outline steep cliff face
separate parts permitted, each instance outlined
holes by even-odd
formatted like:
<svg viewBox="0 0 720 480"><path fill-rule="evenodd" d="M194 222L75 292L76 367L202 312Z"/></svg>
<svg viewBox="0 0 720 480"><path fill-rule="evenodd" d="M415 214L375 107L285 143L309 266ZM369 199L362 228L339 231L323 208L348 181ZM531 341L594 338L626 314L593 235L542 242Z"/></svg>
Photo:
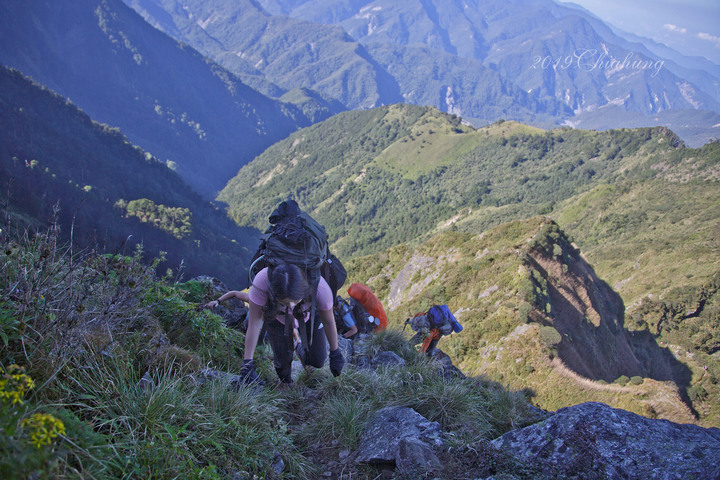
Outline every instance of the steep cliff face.
<svg viewBox="0 0 720 480"><path fill-rule="evenodd" d="M533 276L544 287L541 300L546 301L544 311L535 313L541 323L550 325L556 329L563 339L556 346L559 358L570 368L579 374L591 379L611 382L621 376L647 376L644 367L633 351L629 334L624 328L624 306L621 297L598 277L580 253L554 225L549 224L535 238L528 253L529 266L533 271Z"/></svg>

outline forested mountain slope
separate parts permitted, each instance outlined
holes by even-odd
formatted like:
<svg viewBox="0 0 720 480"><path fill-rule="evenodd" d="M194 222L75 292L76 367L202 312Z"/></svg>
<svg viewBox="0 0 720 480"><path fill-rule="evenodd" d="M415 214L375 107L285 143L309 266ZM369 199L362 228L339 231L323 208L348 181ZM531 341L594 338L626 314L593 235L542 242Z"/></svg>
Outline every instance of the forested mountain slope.
<svg viewBox="0 0 720 480"><path fill-rule="evenodd" d="M513 218L551 211L554 204L604 183L611 183L624 178L644 178L657 172L648 162L655 155L672 155L684 158L697 155L711 163L715 161L713 145L697 150L685 148L674 133L662 128L597 132L565 129L544 131L510 122L500 122L485 128L475 129L462 125L459 118L441 113L434 109L405 105L396 105L367 111L342 113L322 123L300 131L273 146L247 166L225 188L219 198L230 204L230 213L238 222L262 228L273 204L291 194L327 224L338 251L365 253L416 237L459 215L463 218L469 212L480 228Z"/></svg>
<svg viewBox="0 0 720 480"><path fill-rule="evenodd" d="M178 173L197 191L210 199L242 165L297 128L311 124L298 107L268 98L244 84L236 77L185 44L181 44L150 26L134 11L118 0L90 0L46 2L33 0L25 2L1 2L0 10L0 64L15 68L61 95L69 98L95 120L121 129L130 141L177 169Z"/></svg>
<svg viewBox="0 0 720 480"><path fill-rule="evenodd" d="M565 319L594 333L571 339L559 349L562 367L586 379L609 382L624 376L675 382L674 404L680 417L695 414L680 405L699 403L698 415L713 415L705 401L718 373L703 374L703 365L714 365L712 354L717 351L717 277L720 271L718 233L720 222L720 144L712 143L698 149L688 148L667 128L622 129L599 132L564 129L544 131L512 122L500 122L478 130L462 125L458 118L426 108L397 104L364 112L347 112L299 132L278 143L243 169L221 194L237 221L263 229L275 204L291 195L327 227L335 251L344 259L354 259L350 269L354 278L373 285L398 322L433 303L447 303L461 312L480 301L484 306L462 316L474 325L449 343L464 369L479 369L484 363L477 357L478 345L491 348L529 318L520 286L512 280L519 270L538 271L534 286L547 300L532 307L553 319L539 322L575 336ZM566 244L554 247L552 237L536 239L532 227L521 223L538 214L555 219ZM605 332L590 325L598 321L616 323L626 350L621 356L616 343L603 344ZM466 232L468 249L458 256L452 246L463 237L441 236L430 241L434 254L414 253L430 247L422 242L443 231ZM579 274L587 285L608 282L602 289L565 299L562 293L567 286L576 283ZM615 352L623 367L600 367L604 361L583 357L596 350ZM577 316L557 315L564 305L586 302ZM502 247L482 248L484 235L491 235ZM564 268L590 263L572 278ZM503 332L488 336L488 325L503 326ZM602 308L588 302L588 295L604 299ZM519 381L527 372L512 370L512 381ZM500 262L495 250L517 263ZM533 257L535 250L548 257L549 261ZM550 245L533 250L533 242ZM658 342L673 343L671 351ZM564 259L568 248L573 261ZM510 376L509 369L495 373Z"/></svg>
<svg viewBox="0 0 720 480"><path fill-rule="evenodd" d="M161 269L171 268L174 275L191 276L203 274L217 276L233 286L244 286L250 257L259 240L259 233L256 229L239 227L228 220L223 212L202 198L163 163L130 143L118 130L92 121L87 115L58 95L32 82L17 71L0 66L0 173L2 193L3 228L44 230L53 220L55 207L59 209L56 219L61 230L61 239L67 243L72 237L74 249L97 249L102 252L132 254L136 244L143 244L147 258L159 257L161 251L167 252L167 262L160 265Z"/></svg>
<svg viewBox="0 0 720 480"><path fill-rule="evenodd" d="M416 106L398 105L361 112L347 112L296 133L268 150L240 171L219 197L230 204L229 212L237 222L263 229L275 204L291 195L326 225L335 251L344 256L376 252L393 245L426 237L437 230L453 228L476 233L498 224L539 214L551 215L571 235L599 272L632 306L648 294L661 295L669 289L686 285L699 289L717 271L718 179L720 145L712 143L698 149L688 148L668 129L622 129L599 132L564 129L543 131L511 122L500 122L479 130L462 125L458 118Z"/></svg>
<svg viewBox="0 0 720 480"><path fill-rule="evenodd" d="M229 2L225 0L178 2L174 0L127 0L128 4L132 6L149 22L170 35L193 46L269 96L279 96L288 90L304 87L314 90L326 99L333 99L347 109L363 109L400 102L435 106L451 113L461 113L467 118L486 122L502 117L553 124L553 117L571 113L561 103L545 97L537 98L474 58L462 58L422 44L404 45L399 43L363 44L339 26L281 15L271 15L256 2L247 0Z"/></svg>

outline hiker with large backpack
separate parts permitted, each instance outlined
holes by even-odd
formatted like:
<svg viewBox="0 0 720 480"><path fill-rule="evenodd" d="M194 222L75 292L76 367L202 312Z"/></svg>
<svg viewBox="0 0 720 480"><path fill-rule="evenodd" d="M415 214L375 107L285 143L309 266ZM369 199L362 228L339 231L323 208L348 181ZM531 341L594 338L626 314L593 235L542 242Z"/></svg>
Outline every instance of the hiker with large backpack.
<svg viewBox="0 0 720 480"><path fill-rule="evenodd" d="M339 333L345 338L352 339L358 332L357 322L353 314L353 309L349 302L344 299L338 294L335 301L334 314L337 328Z"/></svg>
<svg viewBox="0 0 720 480"><path fill-rule="evenodd" d="M353 339L357 336L373 332L378 333L386 328L388 324L387 316L381 302L367 285L355 282L348 289L349 299L344 299L337 294L335 305L335 318L338 331L344 338Z"/></svg>
<svg viewBox="0 0 720 480"><path fill-rule="evenodd" d="M432 305L428 311L416 314L414 317L406 319L405 326L410 325L413 330L417 332L411 339L412 344L422 343L419 352L431 357L441 336L460 332L463 328L452 313L447 305Z"/></svg>
<svg viewBox="0 0 720 480"><path fill-rule="evenodd" d="M344 359L338 347L338 340L333 311L333 298L327 282L321 277L315 299L319 321L311 322L310 317L312 289L304 274L297 266L290 264L281 264L277 266L263 268L255 277L249 293L250 303L243 364L240 375L247 382L259 381L259 377L255 371L253 357L261 327L266 321L268 338L273 352L275 369L281 384L292 385L291 369L293 352L297 352L303 364L319 368L323 367L327 354L325 337L330 347L330 370L336 377L340 374L344 365ZM293 326L306 338L314 337L307 350L291 347Z"/></svg>
<svg viewBox="0 0 720 480"><path fill-rule="evenodd" d="M293 354L297 353L304 366L322 367L328 354L325 339L330 347L329 364L331 372L334 376L340 375L345 362L338 346L338 337L333 310L333 304L337 290L345 280L346 273L339 260L329 253L325 229L299 208L295 201L290 200L281 203L269 218L271 226L266 232L250 269L249 311L243 364L240 375L246 382L260 381L254 367L253 357L261 328L265 325L274 357L274 366L281 384L292 385L291 370ZM293 327L297 328L300 339L299 345L294 341Z"/></svg>

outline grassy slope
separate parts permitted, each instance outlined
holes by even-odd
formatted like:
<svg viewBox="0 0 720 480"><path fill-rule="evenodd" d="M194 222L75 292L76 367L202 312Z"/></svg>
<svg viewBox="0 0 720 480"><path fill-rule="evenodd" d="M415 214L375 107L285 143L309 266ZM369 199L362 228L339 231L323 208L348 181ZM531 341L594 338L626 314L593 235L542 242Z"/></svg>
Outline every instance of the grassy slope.
<svg viewBox="0 0 720 480"><path fill-rule="evenodd" d="M277 144L240 171L221 194L236 222L265 229L267 216L278 202L292 195L326 227L335 250L342 258L379 251L400 243L420 241L448 227L476 234L506 221L549 213L572 236L601 276L621 291L628 306L647 294L659 295L670 286L699 286L717 271L717 186L720 151L718 144L710 144L700 149L678 148L677 137L665 129L616 130L605 132L562 130L546 132L512 122L501 122L476 130L458 123L458 119L430 109L398 105L361 112L348 112L297 133Z"/></svg>
<svg viewBox="0 0 720 480"><path fill-rule="evenodd" d="M623 296L630 306L641 297L650 294L660 296L670 288L683 284L691 286L700 286L719 269L720 244L717 238L720 217L720 192L716 181L669 182L660 179L641 183L599 187L586 195L567 202L567 207L558 209L557 220L573 235L587 257L592 261L601 276L611 283Z"/></svg>
<svg viewBox="0 0 720 480"><path fill-rule="evenodd" d="M538 242L542 242L547 230L548 220L536 217L526 221L510 222L477 235L455 232L442 233L414 248L399 246L378 254L354 259L349 264L350 280L368 284L385 303L392 324L401 325L405 319L435 303L447 303L465 328L462 332L442 339L439 345L465 373L476 375L485 375L514 389L525 390L538 406L551 410L587 401L599 401L647 416L665 418L680 422L696 421L681 399L676 385L666 377L647 373L641 384L614 384L581 376L567 364L573 361L573 353L567 350L568 345L598 344L599 356L593 359L598 363L612 363L612 353L620 349L617 336L599 335L589 322L601 324L611 322L605 313L612 305L590 305L585 312L591 318L586 325L559 326L566 321L558 310L563 306L548 294L548 284L571 284L573 275L559 279L540 275L528 260ZM541 331L543 325L560 328L565 346L549 343ZM646 353L645 361L667 362L663 348L656 344ZM700 423L715 424L717 418L705 417ZM636 376L638 372L631 373L628 366L628 376Z"/></svg>

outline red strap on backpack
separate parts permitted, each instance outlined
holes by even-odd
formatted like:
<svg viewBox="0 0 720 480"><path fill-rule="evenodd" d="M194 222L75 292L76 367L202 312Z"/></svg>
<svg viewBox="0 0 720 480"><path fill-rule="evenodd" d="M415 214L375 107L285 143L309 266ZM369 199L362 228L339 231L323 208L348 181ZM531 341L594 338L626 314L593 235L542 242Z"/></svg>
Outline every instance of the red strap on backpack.
<svg viewBox="0 0 720 480"><path fill-rule="evenodd" d="M425 353L429 347L432 342L433 341L439 339L441 335L439 330L437 328L433 328L430 332L430 335L427 336L423 342L422 346L420 350L420 353Z"/></svg>

